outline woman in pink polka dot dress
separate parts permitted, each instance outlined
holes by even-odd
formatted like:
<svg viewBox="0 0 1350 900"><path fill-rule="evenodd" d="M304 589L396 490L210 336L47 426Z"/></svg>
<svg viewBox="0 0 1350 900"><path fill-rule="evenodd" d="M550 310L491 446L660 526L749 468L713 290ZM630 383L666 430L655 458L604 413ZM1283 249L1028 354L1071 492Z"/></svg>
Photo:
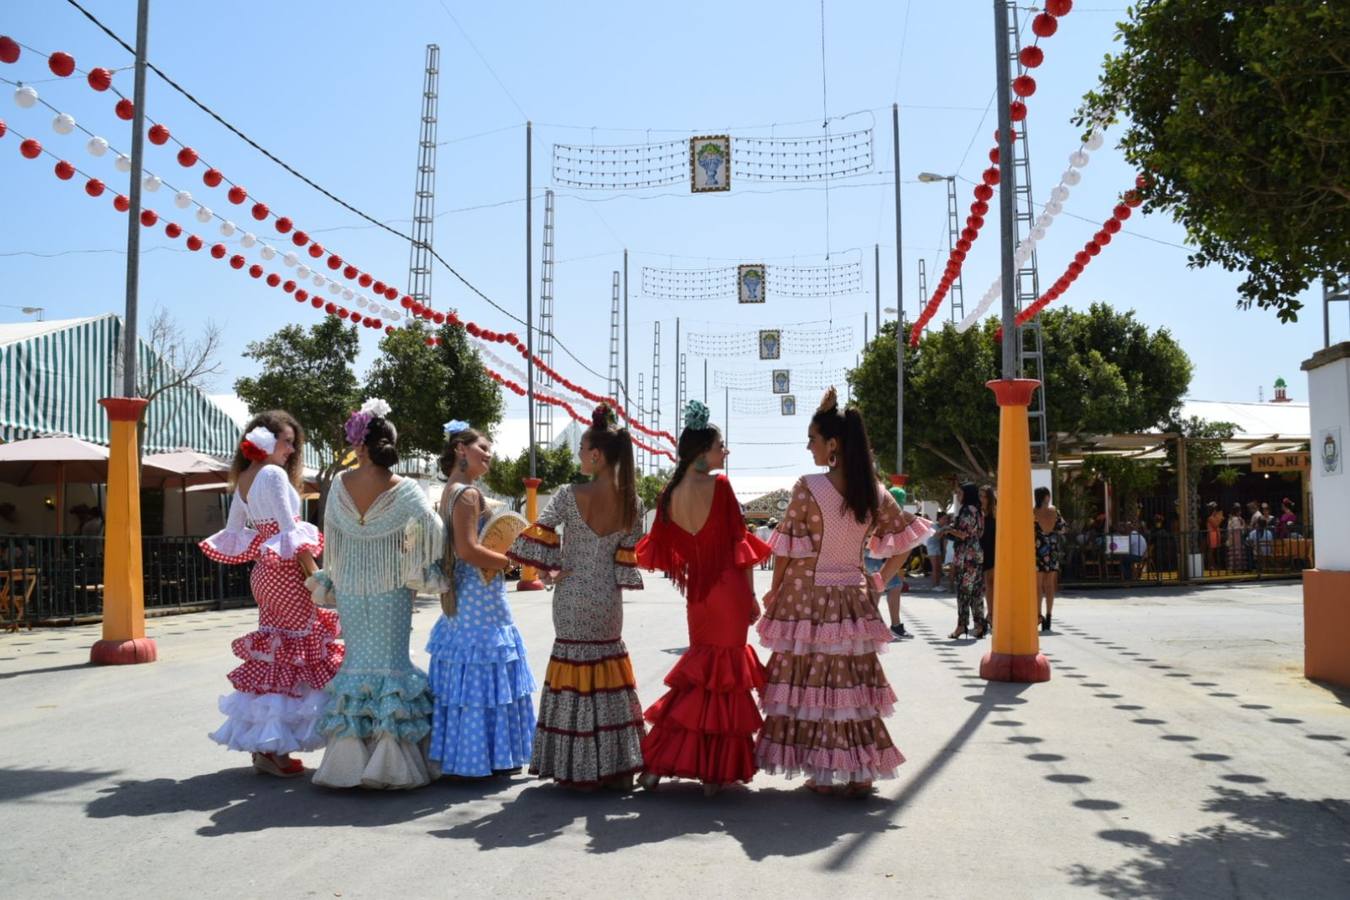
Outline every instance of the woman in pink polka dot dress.
<svg viewBox="0 0 1350 900"><path fill-rule="evenodd" d="M763 644L772 651L761 701L765 719L756 747L757 763L765 772L807 776L807 787L822 793L868 794L875 778L891 778L904 760L882 721L893 712L895 697L877 657L892 639L876 608L878 593L899 570L910 549L923 541L931 530L925 521L904 512L878 482L862 416L855 408L840 410L832 387L810 423L808 446L816 465L829 467L827 473L804 476L795 484L788 510L769 542L775 556L774 576L757 628ZM864 574L864 547L868 556L885 561L879 573Z"/></svg>
<svg viewBox="0 0 1350 900"><path fill-rule="evenodd" d="M250 583L259 611L259 628L232 642L232 652L244 662L227 675L235 690L218 703L227 721L209 737L230 749L251 752L256 771L281 777L303 775L304 765L289 754L323 747L324 739L315 729L325 704L324 688L344 659L336 611L316 607L304 582L317 568L314 558L323 552L323 537L317 528L301 519L298 491L302 462L303 430L290 414L276 410L255 416L249 423L230 473L235 490L226 528L199 543L205 555L218 562L237 565L254 562Z"/></svg>

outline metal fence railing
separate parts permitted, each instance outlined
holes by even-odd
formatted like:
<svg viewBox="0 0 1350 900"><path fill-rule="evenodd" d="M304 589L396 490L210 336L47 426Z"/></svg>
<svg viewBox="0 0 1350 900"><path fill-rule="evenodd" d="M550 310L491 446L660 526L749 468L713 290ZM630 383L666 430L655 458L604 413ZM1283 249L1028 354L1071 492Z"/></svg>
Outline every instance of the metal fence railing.
<svg viewBox="0 0 1350 900"><path fill-rule="evenodd" d="M36 535L0 535L0 617L6 622L68 624L102 615L103 589L104 540L100 537ZM224 566L208 559L199 551L197 537L147 536L141 540L145 609L162 610L220 607L248 599L250 566Z"/></svg>
<svg viewBox="0 0 1350 900"><path fill-rule="evenodd" d="M1061 579L1064 584L1172 584L1237 579L1288 578L1313 565L1313 534L1301 533L1279 537L1270 531L1254 532L1246 530L1232 534L1222 530L1217 546L1212 546L1207 530L1179 532L1161 530L1104 535L1088 531L1064 536Z"/></svg>

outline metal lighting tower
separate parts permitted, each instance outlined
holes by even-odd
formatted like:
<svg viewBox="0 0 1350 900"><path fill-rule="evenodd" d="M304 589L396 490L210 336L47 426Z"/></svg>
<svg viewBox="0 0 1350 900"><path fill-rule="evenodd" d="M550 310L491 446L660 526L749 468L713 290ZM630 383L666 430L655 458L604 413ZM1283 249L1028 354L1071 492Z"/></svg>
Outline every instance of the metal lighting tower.
<svg viewBox="0 0 1350 900"><path fill-rule="evenodd" d="M660 384L661 362L660 358L661 340L661 324L659 320L654 323L654 335L652 373L651 427L658 432L661 427ZM659 464L654 453L652 459L652 466L654 473Z"/></svg>
<svg viewBox="0 0 1350 900"><path fill-rule="evenodd" d="M439 46L429 43L426 48L426 63L413 216L413 242L410 248L410 258L408 294L415 302L429 305L432 285L432 256L434 216L439 66Z"/></svg>
<svg viewBox="0 0 1350 900"><path fill-rule="evenodd" d="M609 362L608 395L617 402L620 396L619 364L620 330L620 274L617 270L612 275L612 285Z"/></svg>
<svg viewBox="0 0 1350 900"><path fill-rule="evenodd" d="M926 264L924 258L918 259L918 288L920 297L928 297L926 274Z"/></svg>
<svg viewBox="0 0 1350 900"><path fill-rule="evenodd" d="M949 230L948 245L949 252L955 248L955 244L960 238L961 226L957 202L956 185L955 177L947 177L947 201ZM959 273L953 282L950 297L951 320L954 324L964 319L964 302L962 277Z"/></svg>
<svg viewBox="0 0 1350 900"><path fill-rule="evenodd" d="M686 353L681 353L679 357L679 373L677 389L677 409L678 413L676 421L679 422L680 418L683 414L685 404L687 400L687 368Z"/></svg>
<svg viewBox="0 0 1350 900"><path fill-rule="evenodd" d="M554 193L546 189L543 231L543 248L541 266L540 308L538 325L540 358L552 369L554 361L553 315L554 243ZM540 400L536 400L536 443L546 447L551 446L553 441L553 406ZM539 387L547 389L553 386L552 376L546 370L539 373L537 379Z"/></svg>
<svg viewBox="0 0 1350 900"><path fill-rule="evenodd" d="M680 320L677 316L675 333L674 360L676 365L675 382L675 410L672 419L677 431L682 417L682 389L683 377L681 371L681 364L684 357L680 349L680 343L681 331Z"/></svg>
<svg viewBox="0 0 1350 900"><path fill-rule="evenodd" d="M637 402L638 416L645 421L644 392L644 374L640 370L637 377ZM638 444L635 448L636 456L636 468L639 476L646 474L646 451Z"/></svg>
<svg viewBox="0 0 1350 900"><path fill-rule="evenodd" d="M1040 320L1038 315L1017 330L1018 377L1038 380L1041 386L1034 393L1028 410L1032 463L1048 464L1048 425L1046 415L1043 338ZM1013 193L1016 225L1015 237L1020 243L1029 233L1037 216L1033 207L1026 120L1012 125L1012 166L1015 178ZM1015 272L1015 302L1017 311L1034 302L1040 296L1036 255L1035 251ZM1004 61L1011 80L1019 65L1019 11L1016 3L1007 3L1006 8L1009 54Z"/></svg>

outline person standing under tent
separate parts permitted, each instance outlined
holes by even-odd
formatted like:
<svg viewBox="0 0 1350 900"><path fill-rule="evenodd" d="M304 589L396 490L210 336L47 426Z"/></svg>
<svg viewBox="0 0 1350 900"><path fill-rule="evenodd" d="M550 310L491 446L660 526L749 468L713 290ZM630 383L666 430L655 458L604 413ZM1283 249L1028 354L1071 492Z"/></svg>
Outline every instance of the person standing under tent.
<svg viewBox="0 0 1350 900"><path fill-rule="evenodd" d="M765 721L756 746L757 763L765 772L807 776L806 787L821 793L870 794L874 779L893 777L904 758L894 744L882 719L892 713L895 697L876 656L893 637L878 615L875 596L901 567L909 550L930 533L927 523L902 510L876 480L872 454L861 413L855 408L840 409L834 388L829 389L809 424L807 448L815 464L829 471L800 478L794 486L787 514L769 543L776 557L773 580L757 628L762 643L772 651L763 698ZM868 577L861 566L864 549L887 562L880 572Z"/></svg>
<svg viewBox="0 0 1350 900"><path fill-rule="evenodd" d="M588 484L559 486L540 518L517 538L506 555L516 562L537 568L543 581L554 586L552 606L555 638L545 674L529 772L584 791L602 787L628 791L643 766L642 744L645 732L632 664L623 639L623 591L644 588L633 553L644 527L637 494L631 437L627 428L617 428L612 410L600 404L580 441L580 469L592 479Z"/></svg>
<svg viewBox="0 0 1350 900"><path fill-rule="evenodd" d="M1038 622L1042 632L1051 632L1053 609L1063 555L1063 538L1068 526L1059 511L1051 502L1051 490L1043 486L1035 489L1033 514L1035 541L1037 592L1041 611L1038 615Z"/></svg>
<svg viewBox="0 0 1350 900"><path fill-rule="evenodd" d="M209 737L230 749L251 752L254 770L282 778L303 775L305 766L289 754L317 749L325 742L316 727L326 700L323 690L343 663L338 613L316 607L304 582L317 568L315 557L323 554L323 536L315 526L302 520L300 496L304 431L288 412L270 410L250 419L230 469L233 496L225 529L199 542L203 553L214 561L235 566L253 562L250 584L258 610L258 628L232 642L232 652L244 662L227 675L235 690L218 702L227 720Z"/></svg>
<svg viewBox="0 0 1350 900"><path fill-rule="evenodd" d="M434 699L432 726L428 756L448 776L467 778L514 774L531 759L535 720L532 696L535 686L521 635L514 623L507 600L504 571L511 563L505 555L481 545L480 531L491 513L475 482L489 471L492 459L492 441L463 421L452 420L443 427L447 436L439 466L448 479L443 492L439 511L446 530L446 562L448 588L442 595L443 615L437 620L426 648L431 658L429 675Z"/></svg>

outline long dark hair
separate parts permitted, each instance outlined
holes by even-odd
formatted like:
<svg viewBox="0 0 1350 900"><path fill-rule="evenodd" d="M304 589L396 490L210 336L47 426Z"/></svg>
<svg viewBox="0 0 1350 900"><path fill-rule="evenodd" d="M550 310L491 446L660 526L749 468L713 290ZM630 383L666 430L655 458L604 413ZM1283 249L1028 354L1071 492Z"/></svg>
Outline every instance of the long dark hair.
<svg viewBox="0 0 1350 900"><path fill-rule="evenodd" d="M255 428L261 426L266 428L279 438L286 425L292 428L294 435L294 451L284 467L290 481L297 490L301 487L303 478L303 447L305 439L304 430L295 418L290 413L283 410L271 410L254 415L244 427L243 434L247 434ZM236 448L229 473L228 484L231 489L237 484L239 476L249 467L250 461L243 453L241 448Z"/></svg>
<svg viewBox="0 0 1350 900"><path fill-rule="evenodd" d="M374 464L389 470L398 463L399 458L397 448L397 430L389 420L376 416L369 421L363 443L367 449L369 457Z"/></svg>
<svg viewBox="0 0 1350 900"><path fill-rule="evenodd" d="M712 448L720 436L720 430L713 424L701 429L686 428L681 432L677 446L677 462L675 470L659 496L657 507L659 518L669 521L669 508L674 489L681 483L691 465L703 454Z"/></svg>
<svg viewBox="0 0 1350 900"><path fill-rule="evenodd" d="M877 515L879 503L878 481L874 469L872 452L861 413L856 407L850 406L840 412L834 389L830 388L811 421L823 441L833 439L839 443L845 481L844 506L851 511L859 523L866 523Z"/></svg>
<svg viewBox="0 0 1350 900"><path fill-rule="evenodd" d="M591 426L582 434L590 448L598 450L616 473L624 529L631 529L638 513L635 468L632 440L628 429L616 427L612 413L607 406L602 404L594 410Z"/></svg>
<svg viewBox="0 0 1350 900"><path fill-rule="evenodd" d="M1034 505L1037 509L1045 506L1045 501L1049 499L1051 495L1051 491L1048 487L1043 486L1035 488L1034 495L1035 500Z"/></svg>
<svg viewBox="0 0 1350 900"><path fill-rule="evenodd" d="M447 439L439 459L439 467L443 475L449 478L454 474L457 463L457 447L464 445L471 445L477 443L484 435L476 429L466 428L447 435Z"/></svg>
<svg viewBox="0 0 1350 900"><path fill-rule="evenodd" d="M977 512L981 511L979 491L978 486L972 482L968 482L961 485L962 501L962 508L971 507Z"/></svg>
<svg viewBox="0 0 1350 900"><path fill-rule="evenodd" d="M988 512L985 517L992 519L996 519L997 495L995 489L992 485L985 485L980 488L980 494L988 499Z"/></svg>

